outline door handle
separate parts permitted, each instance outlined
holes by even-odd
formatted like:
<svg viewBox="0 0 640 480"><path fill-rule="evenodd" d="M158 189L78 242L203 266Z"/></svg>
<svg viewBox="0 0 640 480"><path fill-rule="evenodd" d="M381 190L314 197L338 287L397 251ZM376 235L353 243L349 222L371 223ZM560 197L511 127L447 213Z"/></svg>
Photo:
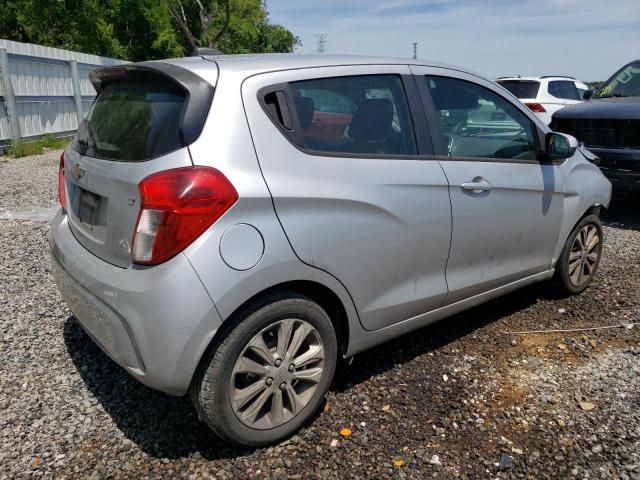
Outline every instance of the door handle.
<svg viewBox="0 0 640 480"><path fill-rule="evenodd" d="M461 188L466 191L469 191L473 193L477 193L488 192L492 189L492 185L485 179L481 177L476 177L469 182L462 183Z"/></svg>

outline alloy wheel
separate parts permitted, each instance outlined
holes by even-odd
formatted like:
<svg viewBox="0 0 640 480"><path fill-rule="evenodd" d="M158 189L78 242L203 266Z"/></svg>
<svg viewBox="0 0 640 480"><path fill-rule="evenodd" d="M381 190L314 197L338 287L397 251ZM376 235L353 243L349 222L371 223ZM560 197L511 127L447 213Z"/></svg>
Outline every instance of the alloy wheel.
<svg viewBox="0 0 640 480"><path fill-rule="evenodd" d="M586 224L575 237L569 256L569 264L568 266L569 280L573 286L580 287L588 283L594 274L598 263L600 252L600 234L596 226L590 224Z"/></svg>
<svg viewBox="0 0 640 480"><path fill-rule="evenodd" d="M296 416L312 399L323 374L324 358L324 349L320 335L310 323L300 319L282 319L263 329L250 340L236 361L232 371L230 394L231 405L235 415L245 426L256 429L272 429L284 424Z"/></svg>

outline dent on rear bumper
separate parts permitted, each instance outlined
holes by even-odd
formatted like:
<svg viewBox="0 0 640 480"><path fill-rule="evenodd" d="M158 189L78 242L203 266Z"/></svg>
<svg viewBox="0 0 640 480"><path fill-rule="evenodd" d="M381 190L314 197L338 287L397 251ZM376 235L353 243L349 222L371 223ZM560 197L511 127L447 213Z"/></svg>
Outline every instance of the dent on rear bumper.
<svg viewBox="0 0 640 480"><path fill-rule="evenodd" d="M53 260L53 273L61 293L73 311L74 305L78 306L77 319L83 327L109 356L145 385L175 395L185 394L201 356L221 323L220 317L205 288L186 257L181 254L159 266L143 268L136 267L120 268L103 261L86 250L71 233L65 215L59 213L52 222L49 237Z"/></svg>

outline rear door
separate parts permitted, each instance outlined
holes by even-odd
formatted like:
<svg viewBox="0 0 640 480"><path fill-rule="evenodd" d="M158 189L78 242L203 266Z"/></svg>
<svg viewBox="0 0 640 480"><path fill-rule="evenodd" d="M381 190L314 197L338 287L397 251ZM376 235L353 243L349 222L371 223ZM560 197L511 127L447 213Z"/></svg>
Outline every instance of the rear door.
<svg viewBox="0 0 640 480"><path fill-rule="evenodd" d="M272 73L251 77L243 83L243 97L253 138L262 170L272 195L277 214L296 254L305 263L328 272L344 284L354 300L364 327L369 330L375 330L441 306L447 291L445 272L451 229L450 205L446 178L438 162L427 156L432 150L426 134L420 141L416 140L414 125L426 129L425 115L408 108L420 102L408 66L331 67ZM331 122L331 129L320 135L314 121L333 114L349 121Z"/></svg>
<svg viewBox="0 0 640 480"><path fill-rule="evenodd" d="M539 162L540 133L522 105L514 103L502 96L492 83L468 74L437 68L414 66L414 70L430 117L431 130L437 155L449 181L453 220L451 251L446 271L449 289L448 303L452 303L550 269L559 234L562 212L563 185L558 164Z"/></svg>
<svg viewBox="0 0 640 480"><path fill-rule="evenodd" d="M148 175L168 169L192 165L187 145L199 134L211 101L213 87L200 78L178 67L156 64L153 69L136 66L101 70L92 78L100 93L80 127L73 144L65 153L65 184L70 228L80 243L93 254L116 266L125 267L131 265L131 245L140 205L138 183Z"/></svg>

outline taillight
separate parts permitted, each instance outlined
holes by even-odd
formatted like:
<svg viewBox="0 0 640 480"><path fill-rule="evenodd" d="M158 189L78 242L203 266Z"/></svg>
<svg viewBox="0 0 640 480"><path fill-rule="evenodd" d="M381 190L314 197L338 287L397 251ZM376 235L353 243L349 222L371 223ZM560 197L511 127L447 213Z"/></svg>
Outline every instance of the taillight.
<svg viewBox="0 0 640 480"><path fill-rule="evenodd" d="M65 188L65 184L64 161L64 151L61 155L60 159L58 177L58 191L59 201L62 208L66 213L67 208Z"/></svg>
<svg viewBox="0 0 640 480"><path fill-rule="evenodd" d="M543 105L539 103L525 103L525 104L528 108L534 112L541 113L547 112L546 111Z"/></svg>
<svg viewBox="0 0 640 480"><path fill-rule="evenodd" d="M211 167L196 166L173 169L154 174L142 180L138 186L141 200L141 207L137 222L132 245L132 259L135 264L154 265L164 262L181 252L222 216L238 200L238 195L234 187L222 173Z"/></svg>

